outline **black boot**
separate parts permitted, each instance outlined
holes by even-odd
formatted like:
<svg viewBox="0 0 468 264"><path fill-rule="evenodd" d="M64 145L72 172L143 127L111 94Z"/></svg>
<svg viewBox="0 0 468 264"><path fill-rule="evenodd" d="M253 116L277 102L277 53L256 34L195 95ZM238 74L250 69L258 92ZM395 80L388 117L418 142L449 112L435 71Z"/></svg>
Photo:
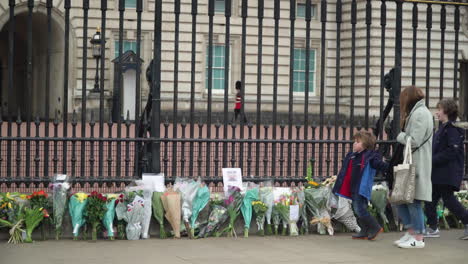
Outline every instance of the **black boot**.
<svg viewBox="0 0 468 264"><path fill-rule="evenodd" d="M353 235L352 238L353 239L358 239L367 240L368 238L368 226L366 222L361 218L358 218L357 220L359 225L361 229L359 233Z"/></svg>
<svg viewBox="0 0 468 264"><path fill-rule="evenodd" d="M369 215L370 216L365 217L368 225L368 240L375 240L378 235L383 232L383 229L374 217Z"/></svg>

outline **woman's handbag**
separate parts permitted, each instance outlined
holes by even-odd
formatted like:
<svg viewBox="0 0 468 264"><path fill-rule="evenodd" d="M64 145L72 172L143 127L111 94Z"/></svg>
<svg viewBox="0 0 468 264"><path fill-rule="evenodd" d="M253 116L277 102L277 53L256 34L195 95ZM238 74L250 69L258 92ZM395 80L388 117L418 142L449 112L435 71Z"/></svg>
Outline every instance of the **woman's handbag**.
<svg viewBox="0 0 468 264"><path fill-rule="evenodd" d="M403 163L394 167L394 177L393 190L390 196L389 201L394 204L404 204L413 203L415 196L416 183L415 180L416 176L415 171L415 166L412 159L411 138L408 136L404 153L404 159Z"/></svg>

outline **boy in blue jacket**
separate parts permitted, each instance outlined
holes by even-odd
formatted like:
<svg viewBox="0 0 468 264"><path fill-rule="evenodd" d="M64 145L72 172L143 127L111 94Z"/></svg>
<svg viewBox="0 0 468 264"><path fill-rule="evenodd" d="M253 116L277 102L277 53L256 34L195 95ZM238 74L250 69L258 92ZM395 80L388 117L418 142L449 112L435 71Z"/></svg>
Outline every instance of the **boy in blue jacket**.
<svg viewBox="0 0 468 264"><path fill-rule="evenodd" d="M376 140L375 136L371 133L367 131L359 131L354 137L353 151L347 154L343 162L343 165L338 175L337 180L333 189L333 193L352 200L352 206L354 211L357 216L358 222L361 228L360 232L352 236L353 239L359 239L374 240L384 230L377 221L367 210L368 205L371 195L374 177L377 170L386 171L389 166L386 162L382 161L382 155L374 150Z"/></svg>

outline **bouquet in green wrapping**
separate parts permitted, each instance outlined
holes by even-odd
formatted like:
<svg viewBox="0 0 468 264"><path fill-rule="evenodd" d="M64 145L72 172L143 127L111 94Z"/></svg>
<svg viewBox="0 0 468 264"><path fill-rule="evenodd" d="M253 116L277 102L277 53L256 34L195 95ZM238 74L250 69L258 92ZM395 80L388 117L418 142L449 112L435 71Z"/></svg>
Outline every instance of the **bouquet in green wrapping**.
<svg viewBox="0 0 468 264"><path fill-rule="evenodd" d="M389 188L381 184L378 185L374 185L372 189L371 198L371 203L376 212L376 216L382 220L383 224L384 231L388 233L389 229L388 225L389 221L385 213L386 208L388 199L387 199L389 192Z"/></svg>
<svg viewBox="0 0 468 264"><path fill-rule="evenodd" d="M114 240L115 235L114 232L114 228L113 224L116 212L115 209L116 200L119 196L115 194L107 194L106 197L107 198L106 205L106 212L103 219L103 224L107 231L107 234L110 240Z"/></svg>
<svg viewBox="0 0 468 264"><path fill-rule="evenodd" d="M192 237L195 237L195 230L197 227L197 219L201 211L207 206L210 199L210 192L207 186L204 186L199 188L195 197L193 200L192 209L192 214L190 220L190 222L191 230L190 230Z"/></svg>
<svg viewBox="0 0 468 264"><path fill-rule="evenodd" d="M74 240L78 240L79 230L86 222L86 220L84 217L84 213L86 208L88 195L84 193L76 193L70 197L69 206L69 212L71 217L73 229L73 232Z"/></svg>
<svg viewBox="0 0 468 264"><path fill-rule="evenodd" d="M164 194L163 192L153 192L152 201L153 216L159 224L160 228L159 232L160 234L160 238L163 239L167 238L167 235L165 231L164 224L164 207L161 198Z"/></svg>
<svg viewBox="0 0 468 264"><path fill-rule="evenodd" d="M268 209L267 205L261 201L253 201L252 203L253 209L255 213L256 217L256 221L258 229L258 233L260 236L264 236L264 231L265 215Z"/></svg>
<svg viewBox="0 0 468 264"><path fill-rule="evenodd" d="M252 217L252 202L258 199L259 193L259 189L257 188L252 188L254 189L247 190L242 202L241 209L245 224L244 227L244 237L248 237L248 234Z"/></svg>

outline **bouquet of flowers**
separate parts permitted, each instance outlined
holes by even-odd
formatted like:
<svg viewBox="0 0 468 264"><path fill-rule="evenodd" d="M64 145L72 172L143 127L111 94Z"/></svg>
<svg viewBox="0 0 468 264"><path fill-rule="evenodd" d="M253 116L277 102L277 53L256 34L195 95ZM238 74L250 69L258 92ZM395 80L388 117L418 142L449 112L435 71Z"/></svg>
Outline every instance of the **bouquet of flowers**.
<svg viewBox="0 0 468 264"><path fill-rule="evenodd" d="M9 192L5 194L0 194L0 227L4 227L9 229L10 239L9 237L8 243L18 244L23 242L23 232L26 232L23 228L24 223L24 219L21 217L22 207L18 205L18 203L11 196Z"/></svg>
<svg viewBox="0 0 468 264"><path fill-rule="evenodd" d="M242 202L241 208L241 212L243 216L245 225L244 226L244 237L248 237L249 230L252 217L252 202L256 200L258 200L259 195L259 191L258 187L257 187L247 190Z"/></svg>
<svg viewBox="0 0 468 264"><path fill-rule="evenodd" d="M55 225L56 237L55 235L56 240L59 240L62 233L63 217L66 209L68 193L70 186L66 181L62 183L54 183L50 185L53 193L52 197L53 205L53 221Z"/></svg>
<svg viewBox="0 0 468 264"><path fill-rule="evenodd" d="M308 209L314 217L310 223L313 225L317 224L319 233L324 234L328 231L329 235L333 235L333 228L331 224L331 218L330 213L328 209L327 202L331 193L331 188L328 186L323 186L319 184L316 187L307 189L305 191L305 203Z"/></svg>
<svg viewBox="0 0 468 264"><path fill-rule="evenodd" d="M149 238L149 228L151 219L152 205L152 199L154 187L152 186L152 182L145 181L141 180L142 181L139 180L134 182L138 185L137 186L125 188L127 192L131 192L138 193L144 200L144 214L143 219L141 223L142 227L142 231L141 236L144 240L145 239Z"/></svg>
<svg viewBox="0 0 468 264"><path fill-rule="evenodd" d="M127 204L125 200L125 194L122 193L116 198L115 203L115 213L117 217L117 231L119 235L119 239L124 240L126 237L125 231L126 225L124 218L126 216Z"/></svg>
<svg viewBox="0 0 468 264"><path fill-rule="evenodd" d="M195 197L193 201L193 205L191 219L190 218L191 230L191 236L194 237L195 235L195 229L197 226L197 220L198 216L202 210L206 207L210 199L210 192L207 186L202 186L204 187L199 188Z"/></svg>
<svg viewBox="0 0 468 264"><path fill-rule="evenodd" d="M274 201L273 188L271 187L261 187L259 191L260 200L266 205L267 209L266 214L265 212L266 228L266 234L268 235L272 235L273 233L271 224Z"/></svg>
<svg viewBox="0 0 468 264"><path fill-rule="evenodd" d="M107 231L107 236L108 236L110 240L114 240L114 229L113 224L116 212L115 209L116 199L119 197L115 194L107 194L106 197L107 198L105 206L106 207L106 211L102 222Z"/></svg>
<svg viewBox="0 0 468 264"><path fill-rule="evenodd" d="M255 213L256 217L256 221L258 229L258 233L260 236L264 236L264 231L265 215L268 210L268 208L266 204L263 202L258 200L252 202L253 209Z"/></svg>
<svg viewBox="0 0 468 264"><path fill-rule="evenodd" d="M383 225L384 231L387 232L389 231L389 226L388 228L389 221L385 213L386 207L387 207L389 191L388 187L381 184L377 185L374 185L372 189L371 198L371 203L376 212L376 217L381 218Z"/></svg>
<svg viewBox="0 0 468 264"><path fill-rule="evenodd" d="M32 194L27 196L27 199L29 199L31 208L42 208L44 212L44 214L48 215L49 209L49 205L48 194L42 190L37 192L33 192ZM46 232L46 225L47 221L49 218L47 217L42 220L41 224L41 228L42 240L46 240L47 239Z"/></svg>
<svg viewBox="0 0 468 264"><path fill-rule="evenodd" d="M205 237L205 238L212 234L216 232L220 227L227 219L228 218L227 209L221 205L217 204L213 204L212 207L208 220L208 224L201 229L198 235L200 237ZM218 233L216 233L216 237L217 236L221 235Z"/></svg>
<svg viewBox="0 0 468 264"><path fill-rule="evenodd" d="M356 232L360 232L360 228L358 224L351 205L352 201L344 197L335 195L336 194L331 193L328 202L328 206L331 210L331 214L332 218L343 224L348 230Z"/></svg>
<svg viewBox="0 0 468 264"><path fill-rule="evenodd" d="M235 222L237 218L239 215L240 208L242 204L242 198L241 191L238 187L232 186L231 185L228 189L228 195L224 202L224 203L227 208L229 218L229 222L228 227L225 228L221 233L221 234L225 232L227 233L228 237L237 237L237 235L235 231Z"/></svg>
<svg viewBox="0 0 468 264"><path fill-rule="evenodd" d="M23 207L23 211L21 214L21 218L24 219L24 223L26 228L26 237L25 242L31 243L33 242L32 237L32 233L36 227L40 224L44 217L48 217L47 211L46 211L42 208L33 208Z"/></svg>
<svg viewBox="0 0 468 264"><path fill-rule="evenodd" d="M159 231L161 240L162 239L168 238L167 237L164 226L164 208L161 197L165 194L161 192L153 192L152 201L153 216L159 224L160 228Z"/></svg>
<svg viewBox="0 0 468 264"><path fill-rule="evenodd" d="M274 235L278 235L279 224L281 223L281 219L279 210L278 210L279 208L275 202L273 206L272 215L272 220L274 228Z"/></svg>
<svg viewBox="0 0 468 264"><path fill-rule="evenodd" d="M142 228L141 224L144 218L144 201L142 197L136 196L133 202L127 205L127 214L126 218L127 222L126 233L128 241L129 240L137 240L141 237Z"/></svg>
<svg viewBox="0 0 468 264"><path fill-rule="evenodd" d="M10 193L0 193L0 219L8 221L14 221L15 219L17 209L19 206L15 200Z"/></svg>
<svg viewBox="0 0 468 264"><path fill-rule="evenodd" d="M69 212L71 217L73 229L73 232L74 240L78 240L79 230L86 222L86 220L84 216L87 204L88 200L87 202L88 195L84 193L80 192L81 193L76 193L70 197L69 208Z"/></svg>
<svg viewBox="0 0 468 264"><path fill-rule="evenodd" d="M298 188L295 192L299 206L299 216L301 223L301 234L308 234L309 232L308 220L307 211L305 204L305 193L303 188L299 189Z"/></svg>
<svg viewBox="0 0 468 264"><path fill-rule="evenodd" d="M290 217L289 216L289 205L288 198L285 196L281 196L279 200L275 201L274 210L277 214L277 216L282 223L283 224L282 235L286 235L287 233L287 226L289 222ZM275 234L279 233L277 232L278 229L279 221L275 225Z"/></svg>
<svg viewBox="0 0 468 264"><path fill-rule="evenodd" d="M297 225L297 221L299 221L300 217L300 206L297 193L297 189L289 198L286 203L289 204L289 219L288 217L289 223L289 235L292 236L297 236L299 235L299 231Z"/></svg>
<svg viewBox="0 0 468 264"><path fill-rule="evenodd" d="M87 198L87 207L84 215L87 222L91 225L92 229L92 240L95 241L97 240L98 227L99 228L103 220L107 210L107 198L100 193L93 191Z"/></svg>
<svg viewBox="0 0 468 264"><path fill-rule="evenodd" d="M175 238L180 238L181 211L181 198L180 193L176 192L171 189L168 189L161 198L166 213L165 216L166 218L170 224L173 230Z"/></svg>
<svg viewBox="0 0 468 264"><path fill-rule="evenodd" d="M182 199L182 215L185 227L187 231L190 238L193 238L190 225L190 218L192 214L192 204L195 197L200 186L200 181L195 181L191 179L176 178L175 184L174 186L174 190L180 192Z"/></svg>

